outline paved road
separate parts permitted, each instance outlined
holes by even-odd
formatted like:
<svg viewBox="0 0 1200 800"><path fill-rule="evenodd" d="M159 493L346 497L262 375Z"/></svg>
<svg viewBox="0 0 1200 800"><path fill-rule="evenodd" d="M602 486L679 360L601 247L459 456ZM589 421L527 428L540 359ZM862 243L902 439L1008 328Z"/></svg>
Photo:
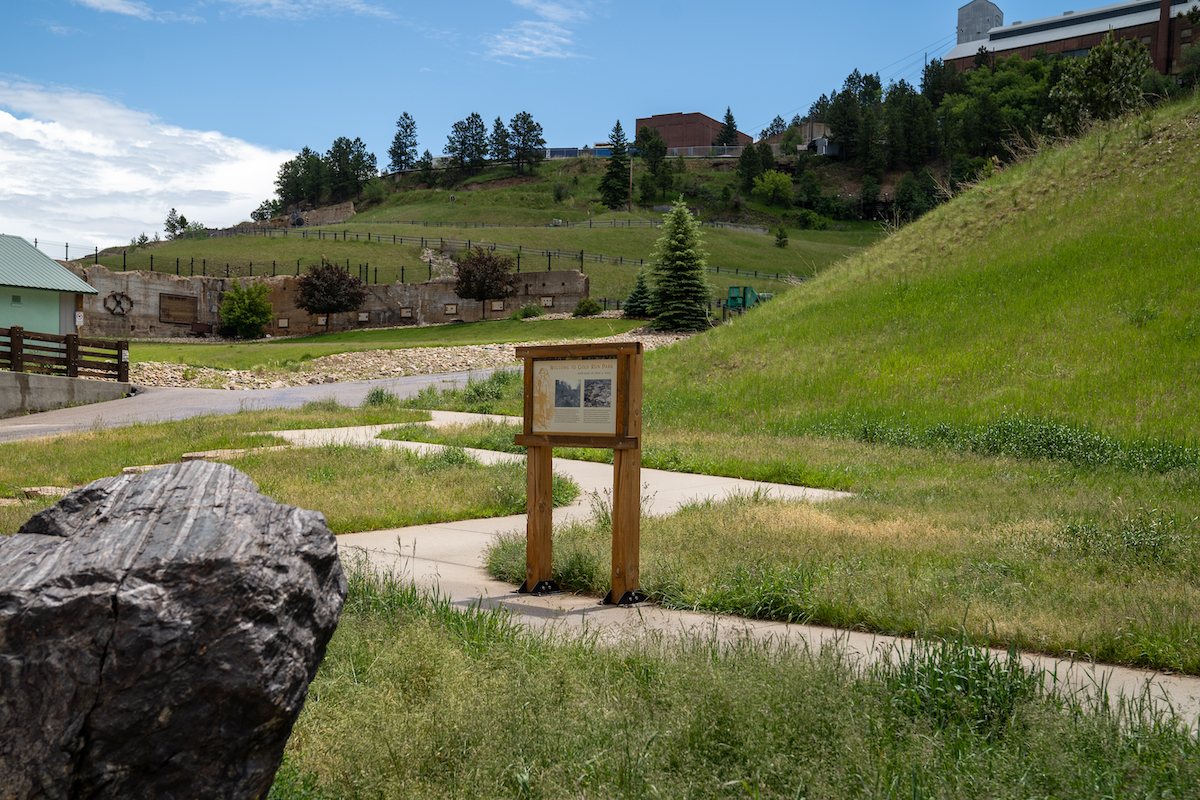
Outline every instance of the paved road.
<svg viewBox="0 0 1200 800"><path fill-rule="evenodd" d="M414 396L427 386L464 385L469 376L486 376L491 370L406 376L398 378L243 391L181 388L137 387L136 394L122 399L10 418L0 419L0 442L67 433L98 427L115 427L140 422L170 421L208 414L224 414L247 410L275 408L297 408L310 401L332 398L347 406L359 406L372 388L381 387L402 398Z"/></svg>

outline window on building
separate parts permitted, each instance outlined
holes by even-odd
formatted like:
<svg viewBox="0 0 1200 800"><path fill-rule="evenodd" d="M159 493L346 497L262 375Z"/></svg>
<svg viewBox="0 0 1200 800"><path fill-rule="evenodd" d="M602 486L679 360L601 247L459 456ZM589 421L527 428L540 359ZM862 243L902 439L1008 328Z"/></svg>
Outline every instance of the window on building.
<svg viewBox="0 0 1200 800"><path fill-rule="evenodd" d="M18 306L22 305L22 295L13 294L11 304L14 306Z"/></svg>
<svg viewBox="0 0 1200 800"><path fill-rule="evenodd" d="M1186 28L1181 31L1181 39L1190 39L1192 35L1192 28Z"/></svg>

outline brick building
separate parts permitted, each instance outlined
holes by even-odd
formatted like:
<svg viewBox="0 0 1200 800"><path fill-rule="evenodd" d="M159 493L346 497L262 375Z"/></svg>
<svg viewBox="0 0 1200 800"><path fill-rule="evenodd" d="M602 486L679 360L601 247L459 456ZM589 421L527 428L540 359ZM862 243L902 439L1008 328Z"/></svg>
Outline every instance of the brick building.
<svg viewBox="0 0 1200 800"><path fill-rule="evenodd" d="M1029 21L1017 21L1005 26L1000 8L987 0L974 0L959 9L957 45L945 56L944 61L964 70L973 66L977 51L982 47L998 58L1017 54L1026 59L1031 59L1039 49L1051 54L1060 53L1068 57L1081 57L1099 43L1111 28L1116 41L1129 40L1138 41L1146 46L1157 70L1164 75L1178 74L1182 49L1200 37L1200 31L1193 31L1194 25L1180 15L1196 4L1198 0L1132 0L1081 11L1068 11L1058 16Z"/></svg>
<svg viewBox="0 0 1200 800"><path fill-rule="evenodd" d="M669 149L678 148L707 147L714 144L724 124L701 113L672 113L637 119L633 137L643 127L656 129ZM753 137L739 131L737 145L742 146L753 142Z"/></svg>

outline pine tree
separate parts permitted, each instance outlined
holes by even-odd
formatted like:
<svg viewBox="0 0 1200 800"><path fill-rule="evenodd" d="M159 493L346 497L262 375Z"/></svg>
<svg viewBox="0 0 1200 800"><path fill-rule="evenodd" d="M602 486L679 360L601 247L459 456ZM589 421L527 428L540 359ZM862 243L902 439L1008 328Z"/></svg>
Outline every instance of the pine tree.
<svg viewBox="0 0 1200 800"><path fill-rule="evenodd" d="M523 111L516 114L509 122L509 132L512 149L512 156L517 166L518 175L522 173L525 165L532 167L541 162L545 155L545 149L546 143L543 136L543 129L528 112Z"/></svg>
<svg viewBox="0 0 1200 800"><path fill-rule="evenodd" d="M664 235L659 239L653 254L656 283L652 295L652 310L656 317L653 327L662 330L700 330L708 326L707 308L711 291L704 278L706 252L701 249L702 242L699 225L681 198L674 203L673 210L664 216Z"/></svg>
<svg viewBox="0 0 1200 800"><path fill-rule="evenodd" d="M497 163L507 162L512 159L513 150L509 133L501 118L497 117L494 122L493 129L489 142L489 147L492 160Z"/></svg>
<svg viewBox="0 0 1200 800"><path fill-rule="evenodd" d="M755 178L763 174L759 149L753 145L746 145L743 149L738 161L737 173L742 182L744 190L748 192L752 190Z"/></svg>
<svg viewBox="0 0 1200 800"><path fill-rule="evenodd" d="M727 107L723 125L713 145L722 146L738 146L738 133L735 120L730 108Z"/></svg>
<svg viewBox="0 0 1200 800"><path fill-rule="evenodd" d="M629 197L629 159L627 153L627 143L623 129L618 119L610 135L610 154L605 174L601 179L599 189L602 200L609 208L616 209L625 204Z"/></svg>
<svg viewBox="0 0 1200 800"><path fill-rule="evenodd" d="M785 228L779 227L776 234L775 242L775 246L782 249L788 247L789 241L787 233Z"/></svg>
<svg viewBox="0 0 1200 800"><path fill-rule="evenodd" d="M397 131L388 152L389 160L389 171L394 172L411 169L416 165L417 151L416 125L414 119L405 111L397 122Z"/></svg>
<svg viewBox="0 0 1200 800"><path fill-rule="evenodd" d="M164 229L168 239L174 239L179 229L179 217L175 208L171 208L164 224Z"/></svg>
<svg viewBox="0 0 1200 800"><path fill-rule="evenodd" d="M650 310L651 292L647 282L646 270L639 270L635 281L635 285L625 302L623 311L626 317L638 318L651 316Z"/></svg>

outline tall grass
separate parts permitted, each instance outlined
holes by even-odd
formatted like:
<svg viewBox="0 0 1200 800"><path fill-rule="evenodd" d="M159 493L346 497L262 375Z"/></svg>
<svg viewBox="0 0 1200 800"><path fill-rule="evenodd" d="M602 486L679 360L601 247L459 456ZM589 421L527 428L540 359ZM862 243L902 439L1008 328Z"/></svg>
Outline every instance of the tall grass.
<svg viewBox="0 0 1200 800"><path fill-rule="evenodd" d="M527 632L496 611L462 610L389 577L355 568L349 601L295 730L274 792L277 800L301 798L514 797L858 797L993 798L1129 796L1189 797L1200 779L1200 747L1178 720L1134 702L1115 713L1106 702L1090 703L1046 692L1044 676L955 640L921 644L910 655L865 671L848 665L834 649L817 653L744 641L726 644L699 636L672 643L650 638L607 647L594 638L563 639Z"/></svg>

